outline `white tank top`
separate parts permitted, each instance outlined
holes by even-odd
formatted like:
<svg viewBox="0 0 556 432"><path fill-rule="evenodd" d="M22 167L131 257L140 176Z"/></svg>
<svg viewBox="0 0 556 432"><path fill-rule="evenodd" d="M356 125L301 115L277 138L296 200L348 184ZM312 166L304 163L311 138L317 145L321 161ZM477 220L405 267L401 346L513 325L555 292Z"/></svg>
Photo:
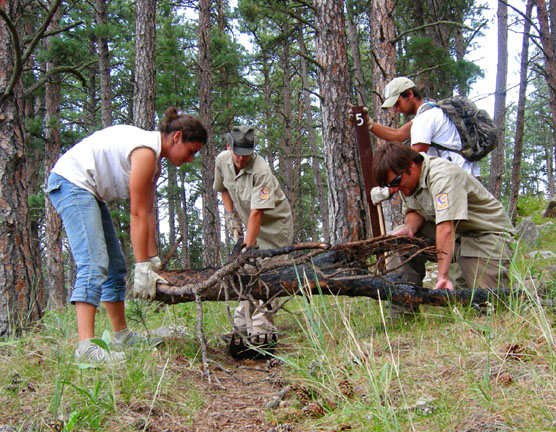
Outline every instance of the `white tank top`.
<svg viewBox="0 0 556 432"><path fill-rule="evenodd" d="M64 154L60 158L52 170L72 183L92 193L100 200L109 201L116 199L124 199L129 197L129 180L131 169L130 155L132 151L140 147L148 147L154 151L157 161L157 173L161 150L161 133L156 131L146 131L133 126L120 125L106 128L96 132L79 142Z"/></svg>

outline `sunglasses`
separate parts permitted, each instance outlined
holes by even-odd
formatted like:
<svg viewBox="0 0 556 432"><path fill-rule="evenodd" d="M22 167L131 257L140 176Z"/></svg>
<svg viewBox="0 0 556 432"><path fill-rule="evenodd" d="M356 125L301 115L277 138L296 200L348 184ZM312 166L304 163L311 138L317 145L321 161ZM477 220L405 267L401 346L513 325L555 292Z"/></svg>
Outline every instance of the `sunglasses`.
<svg viewBox="0 0 556 432"><path fill-rule="evenodd" d="M402 176L403 173L400 173L389 183L384 186L386 187L393 188L399 186L401 182Z"/></svg>

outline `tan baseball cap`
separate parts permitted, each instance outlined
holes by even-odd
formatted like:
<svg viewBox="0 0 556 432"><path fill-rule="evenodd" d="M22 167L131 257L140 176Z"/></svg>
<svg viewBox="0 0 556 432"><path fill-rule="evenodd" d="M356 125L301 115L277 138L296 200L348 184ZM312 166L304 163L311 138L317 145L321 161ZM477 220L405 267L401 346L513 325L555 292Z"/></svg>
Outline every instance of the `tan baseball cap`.
<svg viewBox="0 0 556 432"><path fill-rule="evenodd" d="M386 85L384 93L384 102L381 107L384 109L393 107L396 103L398 99L400 94L409 89L415 87L415 83L407 77L396 77L391 82Z"/></svg>

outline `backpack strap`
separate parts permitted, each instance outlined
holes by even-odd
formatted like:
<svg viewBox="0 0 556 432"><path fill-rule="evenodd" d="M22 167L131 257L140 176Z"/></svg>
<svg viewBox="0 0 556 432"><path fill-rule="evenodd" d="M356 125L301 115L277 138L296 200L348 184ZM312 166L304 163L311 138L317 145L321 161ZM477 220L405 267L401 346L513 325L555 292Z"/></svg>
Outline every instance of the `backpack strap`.
<svg viewBox="0 0 556 432"><path fill-rule="evenodd" d="M430 145L438 149L439 149L460 154L461 156L465 158L465 155L462 150L459 150L445 147L445 146L433 142L432 141ZM443 109L434 103L429 101L425 101L424 104L425 105L421 110L420 114L434 107L438 108ZM448 119L449 121L453 123L449 118ZM459 136L459 132L458 130L458 134Z"/></svg>

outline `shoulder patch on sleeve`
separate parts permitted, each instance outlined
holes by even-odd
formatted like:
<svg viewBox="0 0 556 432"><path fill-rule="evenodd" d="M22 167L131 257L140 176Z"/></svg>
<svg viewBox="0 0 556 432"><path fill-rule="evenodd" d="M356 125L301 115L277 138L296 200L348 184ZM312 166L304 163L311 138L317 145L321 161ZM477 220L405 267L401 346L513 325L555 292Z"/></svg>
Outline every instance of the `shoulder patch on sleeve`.
<svg viewBox="0 0 556 432"><path fill-rule="evenodd" d="M435 199L436 209L437 211L441 211L447 209L449 206L448 195L445 193L435 194Z"/></svg>
<svg viewBox="0 0 556 432"><path fill-rule="evenodd" d="M263 200L267 200L269 197L269 187L265 186L264 186L260 188L260 199Z"/></svg>

